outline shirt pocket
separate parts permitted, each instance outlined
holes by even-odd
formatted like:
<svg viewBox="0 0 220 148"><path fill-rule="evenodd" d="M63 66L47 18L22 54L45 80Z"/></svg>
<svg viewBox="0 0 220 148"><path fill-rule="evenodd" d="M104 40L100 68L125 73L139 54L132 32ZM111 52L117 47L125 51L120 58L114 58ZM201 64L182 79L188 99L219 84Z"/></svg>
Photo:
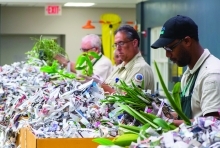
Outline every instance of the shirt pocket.
<svg viewBox="0 0 220 148"><path fill-rule="evenodd" d="M205 89L204 90L206 91L214 89L216 89L216 82L215 81L211 81L209 82L205 82Z"/></svg>

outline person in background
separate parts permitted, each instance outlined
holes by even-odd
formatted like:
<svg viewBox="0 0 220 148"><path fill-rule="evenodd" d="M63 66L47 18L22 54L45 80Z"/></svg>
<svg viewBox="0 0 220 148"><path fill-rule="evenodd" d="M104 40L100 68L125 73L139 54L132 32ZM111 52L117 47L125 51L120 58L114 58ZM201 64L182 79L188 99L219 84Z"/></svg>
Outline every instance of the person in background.
<svg viewBox="0 0 220 148"><path fill-rule="evenodd" d="M115 65L113 66L113 70L120 64L123 62L120 57L118 50L114 50L114 54L113 57Z"/></svg>
<svg viewBox="0 0 220 148"><path fill-rule="evenodd" d="M202 116L214 116L219 117L220 101L220 60L211 54L209 50L202 47L199 42L198 31L198 27L196 23L190 18L186 16L176 15L178 16L173 17L166 21L162 28L159 39L154 43L150 46L155 49L160 48L165 49L167 57L176 64L181 67L188 66L182 77L181 82L181 102L182 110L192 122L194 118ZM171 120L162 114L161 116L164 120L168 120L172 122L177 125L183 124L183 120ZM158 110L158 106L154 106L156 105L152 103L154 110Z"/></svg>
<svg viewBox="0 0 220 148"><path fill-rule="evenodd" d="M116 80L122 80L126 82L127 84L131 84L132 80L136 85L142 87L143 85L143 89L147 90L151 90L152 94L154 91L154 76L151 67L146 63L139 50L140 39L138 34L137 32L132 26L128 25L123 25L116 30L114 44L115 50L117 50L119 54L119 56L123 62L119 65L117 67L101 85L105 92L113 93L115 92L114 85L116 82Z"/></svg>
<svg viewBox="0 0 220 148"><path fill-rule="evenodd" d="M109 76L112 71L112 64L109 58L108 58L101 53L101 41L99 36L94 34L89 34L82 38L80 51L85 52L93 51L99 54L100 58L98 59L92 59L91 57L91 60L93 64L93 71L94 75L98 76L100 79L104 80ZM64 56L60 55L56 55L55 58L61 64L66 67L67 67L68 71L70 71L76 73L75 64L74 62L71 62L67 60Z"/></svg>

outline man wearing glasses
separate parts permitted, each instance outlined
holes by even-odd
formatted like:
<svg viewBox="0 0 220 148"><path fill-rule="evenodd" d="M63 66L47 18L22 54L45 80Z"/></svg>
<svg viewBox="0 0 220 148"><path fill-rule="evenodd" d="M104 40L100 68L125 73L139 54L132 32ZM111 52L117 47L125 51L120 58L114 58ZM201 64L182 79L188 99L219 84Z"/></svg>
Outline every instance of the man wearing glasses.
<svg viewBox="0 0 220 148"><path fill-rule="evenodd" d="M99 54L100 58L96 59L91 57L91 60L93 64L93 73L94 75L99 77L101 80L105 80L110 74L112 71L112 64L110 60L111 59L109 59L101 53L101 41L99 36L94 34L89 34L82 38L81 45L81 46L80 50L83 52L93 51ZM69 61L64 57L60 55L58 55L54 58L61 64L71 71L76 73L75 67L75 63Z"/></svg>
<svg viewBox="0 0 220 148"><path fill-rule="evenodd" d="M141 87L146 90L150 90L154 93L154 76L151 67L146 63L139 50L139 47L140 39L138 34L134 28L128 25L124 25L122 26L116 30L115 35L114 46L123 62L119 65L117 67L106 80L102 85L105 91L111 93L115 92L114 88L115 82L116 84L118 80L122 80L126 82L127 84L131 84L131 80L132 81L137 85Z"/></svg>
<svg viewBox="0 0 220 148"><path fill-rule="evenodd" d="M150 46L155 49L163 47L166 51L166 56L172 61L181 67L187 66L187 70L185 71L181 80L181 103L182 109L188 118L193 119L196 117L205 116L214 116L219 117L218 111L220 108L220 60L211 54L208 49L205 49L200 45L198 35L198 27L194 21L190 17L178 15L174 17L167 20L162 28L159 39L154 43ZM181 120L174 120L173 123L178 125L184 122ZM162 116L165 120L166 117L163 114Z"/></svg>

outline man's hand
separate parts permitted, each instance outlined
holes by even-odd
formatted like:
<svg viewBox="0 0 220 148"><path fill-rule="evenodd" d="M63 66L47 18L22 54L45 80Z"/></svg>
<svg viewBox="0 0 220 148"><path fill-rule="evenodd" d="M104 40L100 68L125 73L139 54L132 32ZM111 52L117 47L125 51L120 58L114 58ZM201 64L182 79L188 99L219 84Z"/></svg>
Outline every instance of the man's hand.
<svg viewBox="0 0 220 148"><path fill-rule="evenodd" d="M58 61L61 65L61 66L66 67L69 62L68 58L67 60L65 56L61 54L58 54L54 56L54 59Z"/></svg>
<svg viewBox="0 0 220 148"><path fill-rule="evenodd" d="M100 77L96 75L94 75L91 77L83 75L78 75L79 78L84 78L77 81L80 81L78 82L85 83L92 80L92 78L94 82L102 84L103 83L103 79Z"/></svg>
<svg viewBox="0 0 220 148"><path fill-rule="evenodd" d="M106 93L112 94L116 92L116 90L110 86L111 85L105 84L103 83L101 86L105 92Z"/></svg>
<svg viewBox="0 0 220 148"><path fill-rule="evenodd" d="M161 107L157 106L158 105L154 102L152 102L152 105L153 109L151 113L159 117L168 122L172 123L173 121L173 119L167 118L164 114L162 110L163 105L163 101L160 106Z"/></svg>
<svg viewBox="0 0 220 148"><path fill-rule="evenodd" d="M159 108L155 102L151 102L153 103L151 104L153 109L152 110L150 113L156 115L158 114Z"/></svg>

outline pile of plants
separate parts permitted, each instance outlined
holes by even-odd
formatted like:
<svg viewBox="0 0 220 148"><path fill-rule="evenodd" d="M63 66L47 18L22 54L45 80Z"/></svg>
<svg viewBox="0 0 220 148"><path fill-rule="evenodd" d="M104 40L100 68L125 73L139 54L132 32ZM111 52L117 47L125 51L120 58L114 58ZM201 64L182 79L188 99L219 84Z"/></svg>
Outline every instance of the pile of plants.
<svg viewBox="0 0 220 148"><path fill-rule="evenodd" d="M15 140L19 129L26 126L31 128L32 132L38 137L44 138L65 137L76 137L80 138L87 137L102 137L101 133L102 129L99 122L106 113L98 114L100 112L105 111L101 105L100 107L100 100L104 99L104 91L93 81L83 84L78 81L76 74L69 72L53 58L57 54L61 54L68 57L64 50L53 40L40 38L39 41L37 38L33 49L27 53L28 56L26 61L12 63L11 65L2 65L0 73L0 131L3 131L5 134L2 140L5 147L15 147ZM76 70L82 70L84 75L91 76L93 72L93 68L92 63L89 59L89 57L99 58L97 53L89 52L79 55L76 65ZM65 117L65 122L63 121Z"/></svg>
<svg viewBox="0 0 220 148"><path fill-rule="evenodd" d="M132 86L128 86L122 81L121 84L116 86L126 95L117 94L107 97L107 100L101 101L108 104L113 104L116 108L120 108L117 113L114 114L118 117L118 114L124 118L125 114L129 114L129 116L132 120L129 122L124 123L120 121L118 125L120 130L122 134L117 137L111 141L107 139L95 139L93 140L101 145L117 145L123 147L129 146L133 143L137 143L140 141L151 138L157 132L156 140L149 141L146 145L152 147L161 145L161 138L157 138L165 133L179 129L175 125L169 122L164 120L156 115L151 113L151 111L147 111L152 109L152 102L154 102L160 106L165 103L159 97L152 96L139 88L132 83ZM157 66L156 61L155 64L156 70L161 84L168 100L171 106L165 105L164 104L161 108L165 114L170 113L174 110L184 121L186 125L191 126L191 122L185 115L182 111L180 101L180 95L179 97L180 89L180 83L176 83L173 89L172 94L170 94L164 83L163 79ZM173 109L171 111L170 107Z"/></svg>
<svg viewBox="0 0 220 148"><path fill-rule="evenodd" d="M171 94L167 89L156 63L155 64L156 70L161 84L169 104L165 104L163 98L151 95L146 91L136 86L132 81L131 86L120 80L116 85L117 94L105 96L103 90L94 82L90 81L84 84L79 83L76 74L69 72L53 58L56 54L61 54L68 59L68 56L62 48L53 40L39 38L36 42L32 50L27 53L28 57L28 61L22 62L16 62L11 65L4 65L0 74L0 129L6 133L4 141L10 146L14 144L12 141L16 132L25 125L28 125L36 136L43 138L58 137L76 137L80 138L87 137L91 138L100 137L92 140L104 147L112 147L116 145L120 147L142 148L143 147L170 147L174 148L179 147L183 148L188 147L219 147L220 121L213 117L204 118L204 117L197 118L192 124L182 111L180 100L180 83L176 83ZM78 56L75 67L82 75L93 76L93 66L90 57L99 58L98 54L94 52L86 52ZM152 106L153 102L157 104L164 114L172 117L171 112L175 111L184 122L179 128L167 120L163 120L154 110ZM21 117L29 117L25 120L21 120ZM111 140L104 137L111 137L115 139ZM65 122L62 120L66 118Z"/></svg>
<svg viewBox="0 0 220 148"><path fill-rule="evenodd" d="M40 39L34 38L30 38L35 42L33 47L32 50L31 50L26 53L28 56L28 62L32 64L34 64L33 60L36 58L46 62L47 65L52 65L52 64L54 60L54 56L58 54L60 54L64 55L67 59L68 57L65 51L55 40L51 39L46 39L41 36Z"/></svg>
<svg viewBox="0 0 220 148"><path fill-rule="evenodd" d="M61 78L69 78L76 79L76 74L67 72L65 68L56 61L54 57L57 55L60 55L67 59L68 62L69 60L68 56L65 51L55 40L51 39L46 39L41 36L39 39L35 38L30 38L35 41L34 45L32 49L26 53L27 55L27 63L31 65L41 64L41 71L44 72L51 74L56 74L60 75ZM96 59L100 57L99 56L96 52L90 51L86 52L79 55L76 61L75 69L82 72L81 73L82 75L91 76L92 76L93 72L93 65L90 59L90 57L92 57ZM39 62L35 61L39 60ZM77 79L81 79L83 78L79 78ZM43 64L41 62L42 60Z"/></svg>

